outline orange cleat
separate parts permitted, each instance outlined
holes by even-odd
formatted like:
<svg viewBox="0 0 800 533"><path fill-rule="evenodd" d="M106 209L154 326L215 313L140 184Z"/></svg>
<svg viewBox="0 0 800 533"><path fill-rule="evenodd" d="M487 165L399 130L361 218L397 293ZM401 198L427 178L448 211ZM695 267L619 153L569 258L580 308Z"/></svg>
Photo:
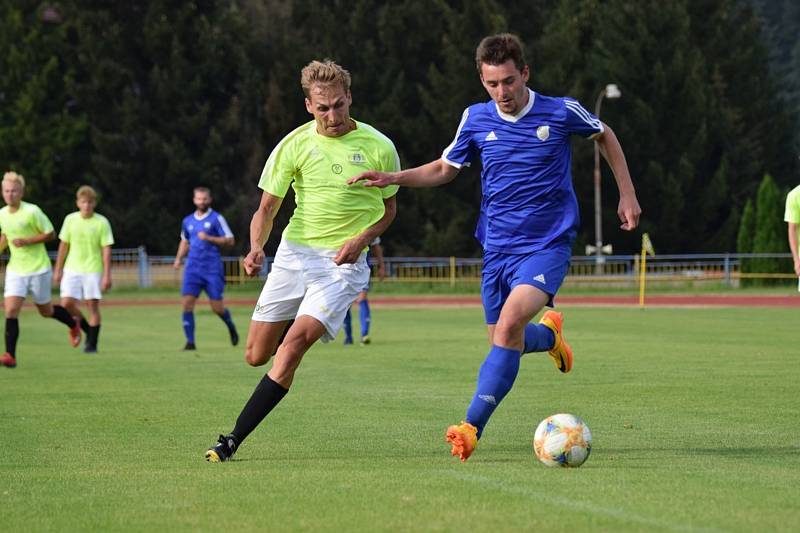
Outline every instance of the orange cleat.
<svg viewBox="0 0 800 533"><path fill-rule="evenodd" d="M456 456L457 454L462 462L466 461L473 452L477 444L477 428L469 423L462 421L461 425L451 425L446 432L446 441L452 445L451 455Z"/></svg>
<svg viewBox="0 0 800 533"><path fill-rule="evenodd" d="M555 311L549 310L542 316L539 322L549 328L554 333L555 341L553 348L547 352L556 366L562 373L567 373L572 369L573 361L573 355L571 347L567 343L562 333L563 321L563 315Z"/></svg>
<svg viewBox="0 0 800 533"><path fill-rule="evenodd" d="M17 364L15 357L10 354L11 353L5 352L0 358L0 366L4 366L8 368L15 368Z"/></svg>
<svg viewBox="0 0 800 533"><path fill-rule="evenodd" d="M81 340L81 336L80 319L76 317L73 317L74 322L74 326L69 329L70 342L73 348L77 348L80 344Z"/></svg>

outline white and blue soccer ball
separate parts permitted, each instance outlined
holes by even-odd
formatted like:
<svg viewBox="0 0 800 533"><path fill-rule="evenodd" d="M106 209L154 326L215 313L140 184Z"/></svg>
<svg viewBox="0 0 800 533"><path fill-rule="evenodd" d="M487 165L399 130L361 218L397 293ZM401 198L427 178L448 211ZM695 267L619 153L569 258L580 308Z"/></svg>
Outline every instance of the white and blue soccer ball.
<svg viewBox="0 0 800 533"><path fill-rule="evenodd" d="M591 433L585 422L580 418L571 414L555 414L544 419L538 426L535 433L533 444L536 456L542 463L548 466L573 467L579 467L585 462L591 451Z"/></svg>

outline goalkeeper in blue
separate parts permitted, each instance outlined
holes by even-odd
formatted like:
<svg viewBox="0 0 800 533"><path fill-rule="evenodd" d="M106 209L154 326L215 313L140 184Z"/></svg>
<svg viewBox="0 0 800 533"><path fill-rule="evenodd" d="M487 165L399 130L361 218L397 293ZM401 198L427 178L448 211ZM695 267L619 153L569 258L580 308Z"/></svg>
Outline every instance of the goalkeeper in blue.
<svg viewBox="0 0 800 533"><path fill-rule="evenodd" d="M366 172L350 180L352 184L363 180L364 186L387 186L430 187L448 183L478 155L482 166L482 200L476 235L483 248L482 299L491 347L479 371L476 389L462 424L449 426L445 435L452 454L465 461L474 450L491 415L511 389L519 371L521 355L532 352L547 352L560 372L569 372L573 364L572 350L563 336L563 314L548 309L536 324L530 321L546 307L552 307L554 298L568 270L573 242L579 226L578 204L572 185L570 136L575 135L594 140L613 171L620 196L618 211L622 230L632 231L638 224L641 211L620 143L612 130L572 98L543 96L527 87L530 73L519 38L508 33L485 37L476 50L476 64L481 82L492 100L468 107L463 113L454 138L438 160L400 172Z"/></svg>

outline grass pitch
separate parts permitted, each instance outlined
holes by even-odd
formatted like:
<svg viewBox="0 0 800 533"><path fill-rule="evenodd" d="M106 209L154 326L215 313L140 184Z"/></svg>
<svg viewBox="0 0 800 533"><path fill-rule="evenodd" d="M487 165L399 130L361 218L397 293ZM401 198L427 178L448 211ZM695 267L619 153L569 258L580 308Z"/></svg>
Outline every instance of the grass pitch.
<svg viewBox="0 0 800 533"><path fill-rule="evenodd" d="M227 464L206 464L202 454L232 423L265 370L246 367L240 349L228 346L225 326L207 310L198 311L197 353L183 352L178 301L174 306L105 307L99 355L90 356L68 347L65 328L26 309L20 321L19 367L0 370L0 425L4 439L0 463L0 531L13 531L359 531L791 531L800 523L800 408L796 309L657 309L565 308L565 332L576 353L574 372L562 376L544 355L525 355L515 387L497 411L472 459L463 464L449 455L443 436L446 426L461 420L473 392L475 377L487 347L480 309L373 309L372 346L316 345L306 356L290 393ZM530 442L540 419L558 412L573 412L585 418L594 436L592 456L580 469L550 469L537 463ZM238 326L244 333L251 309L233 308Z"/></svg>

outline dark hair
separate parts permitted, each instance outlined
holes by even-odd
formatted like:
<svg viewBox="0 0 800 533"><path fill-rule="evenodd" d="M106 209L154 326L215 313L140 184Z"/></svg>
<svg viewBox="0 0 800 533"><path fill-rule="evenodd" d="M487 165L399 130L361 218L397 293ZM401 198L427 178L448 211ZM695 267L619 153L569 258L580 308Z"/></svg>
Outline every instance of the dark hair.
<svg viewBox="0 0 800 533"><path fill-rule="evenodd" d="M522 71L526 64L522 44L519 38L515 35L508 33L504 33L485 37L479 44L476 51L476 67L481 74L481 64L496 65L500 65L509 60L513 61L517 70Z"/></svg>
<svg viewBox="0 0 800 533"><path fill-rule="evenodd" d="M209 188L204 186L198 186L193 189L194 194L195 193L205 193L209 195L210 197L211 193L211 192Z"/></svg>

